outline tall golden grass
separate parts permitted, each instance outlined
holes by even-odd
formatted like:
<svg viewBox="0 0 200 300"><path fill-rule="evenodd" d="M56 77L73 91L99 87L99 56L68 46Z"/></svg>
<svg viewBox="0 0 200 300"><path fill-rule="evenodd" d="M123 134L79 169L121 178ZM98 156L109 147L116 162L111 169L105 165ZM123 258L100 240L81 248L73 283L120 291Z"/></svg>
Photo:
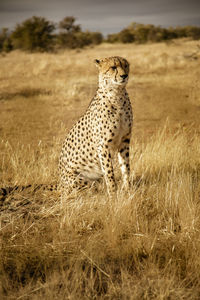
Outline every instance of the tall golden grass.
<svg viewBox="0 0 200 300"><path fill-rule="evenodd" d="M188 53L193 53L197 47L194 41L181 40L169 45L157 44L128 46L124 45L102 45L79 52L69 51L56 54L29 54L14 52L0 58L0 123L1 145L0 176L1 186L53 183L57 181L57 164L62 141L67 131L76 119L84 112L96 88L97 74L92 62L96 58L114 55L125 56L131 62L131 72L128 90L132 101L135 118L131 143L131 188L125 192L120 189L121 183L117 163L115 167L118 186L115 201L108 200L103 180L98 187L98 192L92 188L72 195L65 202L61 202L56 192L26 190L14 192L1 202L0 229L0 299L7 299L200 299L200 293L200 231L200 126L200 84L200 59L190 60Z"/></svg>

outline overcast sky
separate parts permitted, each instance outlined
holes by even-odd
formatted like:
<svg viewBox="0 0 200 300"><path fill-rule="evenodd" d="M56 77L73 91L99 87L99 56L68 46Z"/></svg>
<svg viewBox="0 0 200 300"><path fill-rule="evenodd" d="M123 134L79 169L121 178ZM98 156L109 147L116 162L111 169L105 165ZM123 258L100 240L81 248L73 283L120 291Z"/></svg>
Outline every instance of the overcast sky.
<svg viewBox="0 0 200 300"><path fill-rule="evenodd" d="M67 16L74 16L77 20L77 24L80 24L84 30L99 31L105 34L117 32L129 25L132 22L165 26L173 26L196 25L200 26L200 0L0 0L0 28L5 27L12 29L15 27L16 23L20 23L26 19L34 15L44 17L51 21L58 22Z"/></svg>

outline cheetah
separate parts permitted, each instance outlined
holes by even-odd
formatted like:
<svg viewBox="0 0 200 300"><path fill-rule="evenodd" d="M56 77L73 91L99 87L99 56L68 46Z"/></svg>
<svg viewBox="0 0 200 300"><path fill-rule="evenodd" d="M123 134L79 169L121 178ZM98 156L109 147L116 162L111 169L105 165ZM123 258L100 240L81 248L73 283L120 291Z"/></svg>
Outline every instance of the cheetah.
<svg viewBox="0 0 200 300"><path fill-rule="evenodd" d="M116 185L113 168L113 155L117 153L123 180L123 186L128 187L129 183L129 175L130 171L129 158L129 148L132 125L132 109L128 94L126 90L126 85L128 81L129 71L129 64L127 60L118 56L115 56L102 59L96 59L95 62L99 72L99 81L98 88L84 115L76 122L67 135L64 141L61 152L59 162L60 187L62 196L63 195L74 189L79 189L104 176L109 196L113 196L116 190Z"/></svg>

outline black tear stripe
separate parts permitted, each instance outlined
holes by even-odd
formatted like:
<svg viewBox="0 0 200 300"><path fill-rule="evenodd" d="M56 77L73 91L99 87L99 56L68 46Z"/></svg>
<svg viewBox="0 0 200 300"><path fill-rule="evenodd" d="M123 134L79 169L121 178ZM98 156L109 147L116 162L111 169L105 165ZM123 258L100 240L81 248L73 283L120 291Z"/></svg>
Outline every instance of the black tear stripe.
<svg viewBox="0 0 200 300"><path fill-rule="evenodd" d="M117 78L118 70L116 69L115 80L117 83Z"/></svg>
<svg viewBox="0 0 200 300"><path fill-rule="evenodd" d="M120 59L118 58L119 63L121 68L123 69L123 67Z"/></svg>
<svg viewBox="0 0 200 300"><path fill-rule="evenodd" d="M117 83L117 77L118 71L117 66L115 61L114 64L116 67L115 82L116 81Z"/></svg>

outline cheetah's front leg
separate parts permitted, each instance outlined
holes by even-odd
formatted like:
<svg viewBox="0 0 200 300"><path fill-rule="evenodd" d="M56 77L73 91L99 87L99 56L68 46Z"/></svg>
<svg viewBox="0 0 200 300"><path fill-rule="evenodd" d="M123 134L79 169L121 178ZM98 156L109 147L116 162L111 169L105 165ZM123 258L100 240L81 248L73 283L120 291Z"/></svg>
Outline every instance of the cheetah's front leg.
<svg viewBox="0 0 200 300"><path fill-rule="evenodd" d="M98 153L100 161L102 171L103 171L104 176L106 183L109 196L112 197L114 193L116 190L116 186L114 177L114 173L113 169L111 153L110 153L108 145L100 145L98 149Z"/></svg>
<svg viewBox="0 0 200 300"><path fill-rule="evenodd" d="M128 188L129 186L129 179L130 171L129 154L129 149L130 139L130 135L124 137L120 146L119 149L118 155L118 159L121 170L123 182L123 186L124 188Z"/></svg>

